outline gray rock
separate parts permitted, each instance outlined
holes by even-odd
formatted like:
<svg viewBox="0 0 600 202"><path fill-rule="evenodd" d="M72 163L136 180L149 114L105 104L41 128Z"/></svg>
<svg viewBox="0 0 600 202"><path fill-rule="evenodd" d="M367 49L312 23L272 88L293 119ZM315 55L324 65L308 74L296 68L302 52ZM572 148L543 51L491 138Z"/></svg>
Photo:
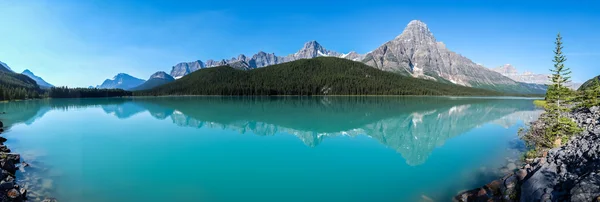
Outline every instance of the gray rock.
<svg viewBox="0 0 600 202"><path fill-rule="evenodd" d="M580 181L572 188L570 192L571 196L571 201L576 202L583 202L592 201L598 197L600 196L600 174L595 173L587 176Z"/></svg>
<svg viewBox="0 0 600 202"><path fill-rule="evenodd" d="M179 63L172 67L172 69L170 75L175 78L177 79L182 77L190 73L206 67L206 66L202 61L198 60L196 61Z"/></svg>

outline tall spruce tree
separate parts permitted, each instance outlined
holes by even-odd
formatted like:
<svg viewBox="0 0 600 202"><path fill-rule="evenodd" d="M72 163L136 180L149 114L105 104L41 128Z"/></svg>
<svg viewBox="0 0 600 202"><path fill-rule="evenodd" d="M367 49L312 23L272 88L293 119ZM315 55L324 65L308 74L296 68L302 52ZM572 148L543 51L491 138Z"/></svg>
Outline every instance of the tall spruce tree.
<svg viewBox="0 0 600 202"><path fill-rule="evenodd" d="M558 116L556 118L560 117L560 111L564 111L568 109L565 107L572 99L572 94L570 89L564 85L570 81L570 76L571 72L569 68L565 67L564 62L567 60L562 51L563 48L562 43L562 38L559 32L555 41L556 46L554 51L555 55L553 60L554 64L554 68L549 70L554 73L550 77L552 84L550 85L546 95L546 100L548 104L552 106L552 110L556 112Z"/></svg>
<svg viewBox="0 0 600 202"><path fill-rule="evenodd" d="M580 130L574 122L569 118L561 115L570 108L566 107L574 98L573 92L565 85L570 82L570 76L571 72L569 68L565 67L564 62L568 59L563 55L562 36L558 33L555 44L556 46L554 51L555 55L553 60L554 64L554 68L549 70L554 73L550 77L552 84L550 85L546 94L546 100L547 104L546 111L547 115L545 119L547 125L546 132L546 138L555 146L559 146L571 136Z"/></svg>

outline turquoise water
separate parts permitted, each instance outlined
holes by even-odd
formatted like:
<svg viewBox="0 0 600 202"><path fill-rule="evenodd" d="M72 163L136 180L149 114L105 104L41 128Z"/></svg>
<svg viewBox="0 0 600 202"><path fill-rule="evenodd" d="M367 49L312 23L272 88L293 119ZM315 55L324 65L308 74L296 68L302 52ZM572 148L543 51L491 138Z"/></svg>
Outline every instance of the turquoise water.
<svg viewBox="0 0 600 202"><path fill-rule="evenodd" d="M258 201L262 202L327 201L448 201L459 191L480 186L501 175L501 169L517 156L522 145L516 134L522 123L534 120L540 112L534 108L531 100L519 99L481 99L426 97L317 97L313 98L279 97L238 98L230 97L171 97L173 98L61 99L0 103L0 118L8 129L3 135L10 139L7 143L12 150L21 154L36 169L24 170L43 179L43 188L36 192L50 194L63 201L87 202L106 201Z"/></svg>

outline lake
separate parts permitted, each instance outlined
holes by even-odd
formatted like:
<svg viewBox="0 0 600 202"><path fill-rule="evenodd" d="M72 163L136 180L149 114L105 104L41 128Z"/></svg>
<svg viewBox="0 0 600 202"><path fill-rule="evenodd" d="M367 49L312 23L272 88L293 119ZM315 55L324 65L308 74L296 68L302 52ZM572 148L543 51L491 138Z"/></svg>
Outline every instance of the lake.
<svg viewBox="0 0 600 202"><path fill-rule="evenodd" d="M541 112L527 99L427 97L339 97L184 97L85 99L53 99L0 103L0 118L8 130L3 134L8 140L7 145L32 166L17 174L22 184L28 184L35 195L50 194L62 202L137 201L208 201L223 202L244 201L269 202L344 201L350 202L367 201L448 201L460 191L481 186L507 172L510 164L517 160L524 147L517 134L518 129L536 118Z"/></svg>

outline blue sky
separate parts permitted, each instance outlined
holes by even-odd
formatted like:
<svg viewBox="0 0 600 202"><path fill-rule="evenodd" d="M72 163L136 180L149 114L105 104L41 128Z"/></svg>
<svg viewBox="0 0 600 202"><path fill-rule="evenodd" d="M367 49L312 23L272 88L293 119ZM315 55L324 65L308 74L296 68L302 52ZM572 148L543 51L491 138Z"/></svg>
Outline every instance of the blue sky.
<svg viewBox="0 0 600 202"><path fill-rule="evenodd" d="M296 52L306 41L316 40L328 49L343 52L354 50L360 53L368 52L399 35L410 20L417 19L425 22L438 40L444 42L448 48L488 67L494 67L509 63L522 71L528 70L538 73L547 73L552 64L554 40L557 32L562 32L568 61L566 65L572 69L574 81L584 81L600 73L600 4L593 1L480 1L453 0L449 1L382 1L378 0L360 1L318 1L314 0L292 1L186 1L164 0L107 1L95 0L82 1L78 0L0 0L0 12L3 16L0 20L0 59L19 72L28 69L53 84L84 87L98 84L122 71L146 80L155 71L169 71L176 63L185 61L230 58L241 53L249 55L262 51L285 55Z"/></svg>

